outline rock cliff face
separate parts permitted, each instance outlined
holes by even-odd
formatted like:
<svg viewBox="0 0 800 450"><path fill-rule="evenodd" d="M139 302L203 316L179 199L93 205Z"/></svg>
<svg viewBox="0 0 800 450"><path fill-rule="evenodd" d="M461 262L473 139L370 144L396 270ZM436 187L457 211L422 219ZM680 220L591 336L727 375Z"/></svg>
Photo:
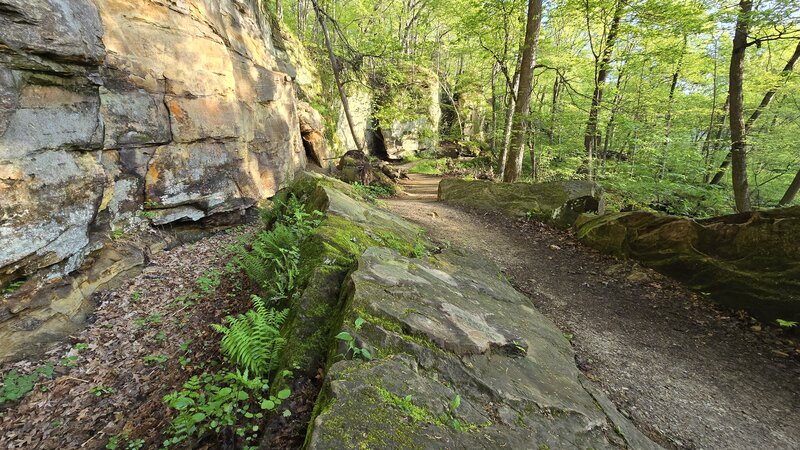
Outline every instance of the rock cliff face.
<svg viewBox="0 0 800 450"><path fill-rule="evenodd" d="M297 169L305 165L294 88L287 61L276 60L269 22L254 0L0 0L0 249L0 289L20 280L56 279L81 267L88 255L99 252L109 242L108 235L149 225L199 220L222 214L235 215L276 192ZM27 302L5 294L0 305L0 335L21 329L32 332L54 317L70 318L75 308L54 309L25 322L29 312L51 308L52 301Z"/></svg>

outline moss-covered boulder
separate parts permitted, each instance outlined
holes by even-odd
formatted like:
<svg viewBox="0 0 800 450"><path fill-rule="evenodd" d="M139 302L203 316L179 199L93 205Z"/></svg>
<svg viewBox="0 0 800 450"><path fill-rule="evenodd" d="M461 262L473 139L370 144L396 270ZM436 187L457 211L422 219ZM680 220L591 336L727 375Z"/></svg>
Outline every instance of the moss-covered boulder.
<svg viewBox="0 0 800 450"><path fill-rule="evenodd" d="M673 277L702 292L710 293L717 302L732 308L746 310L765 320L800 320L800 211L799 207L723 216L704 220L696 220L641 211L595 216L587 215L580 218L576 224L579 239L586 244L607 253L633 258L645 265Z"/></svg>
<svg viewBox="0 0 800 450"><path fill-rule="evenodd" d="M510 286L496 265L481 256L453 249L426 258L409 258L392 249L372 247L362 255L345 291L342 330L352 337L353 348L341 339L326 377L307 444L308 449L391 448L395 449L484 448L658 448L616 411L576 368L572 349L555 325L530 306L528 299ZM353 349L367 349L367 357L353 358Z"/></svg>
<svg viewBox="0 0 800 450"><path fill-rule="evenodd" d="M358 258L368 247L379 246L390 247L407 254L424 251L427 245L421 228L361 200L348 184L322 175L305 172L297 176L290 187L280 193L280 197L292 195L306 200L309 209L323 212L321 223L300 249L301 258L300 277L298 284L302 286L302 291L296 299L286 323L287 345L282 354L281 367L313 375L325 362L336 327L340 327L342 306L341 288L347 274L355 267Z"/></svg>
<svg viewBox="0 0 800 450"><path fill-rule="evenodd" d="M487 181L471 181L456 179L444 179L439 183L438 197L440 201L471 207L483 210L498 211L513 216L529 216L562 228L569 228L581 213L592 212L603 212L602 189L593 182L578 180L559 181L540 183L495 183Z"/></svg>

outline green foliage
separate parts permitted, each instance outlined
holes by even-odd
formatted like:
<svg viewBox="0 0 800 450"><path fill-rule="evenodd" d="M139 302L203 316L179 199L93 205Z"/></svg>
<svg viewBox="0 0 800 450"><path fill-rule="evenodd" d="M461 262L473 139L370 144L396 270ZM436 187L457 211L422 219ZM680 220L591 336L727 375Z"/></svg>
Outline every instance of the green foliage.
<svg viewBox="0 0 800 450"><path fill-rule="evenodd" d="M223 334L221 344L222 352L237 365L257 376L264 376L270 371L275 369L279 354L286 341L281 337L280 326L288 315L288 310L278 311L266 307L264 301L259 297L253 294L252 299L255 308L237 316L227 316L228 325L214 324L213 329Z"/></svg>
<svg viewBox="0 0 800 450"><path fill-rule="evenodd" d="M202 293L208 295L212 294L220 283L221 282L220 273L218 270L213 269L205 272L201 277L197 279L197 284Z"/></svg>
<svg viewBox="0 0 800 450"><path fill-rule="evenodd" d="M357 193L363 198L368 201L373 201L379 198L386 198L394 196L396 193L396 188L393 186L377 183L368 185L364 185L358 182L352 184L355 191Z"/></svg>
<svg viewBox="0 0 800 450"><path fill-rule="evenodd" d="M170 437L162 444L167 449L193 437L200 438L209 433L220 433L226 429L230 430L237 442L236 448L252 449L257 448L258 422L267 413L276 409L281 402L289 397L291 393L287 388L273 396L268 393L269 387L268 382L261 377L251 376L247 370L231 372L223 370L215 374L204 373L199 376L193 376L185 383L182 390L168 394L164 398L165 403L177 412L170 426L168 433Z"/></svg>
<svg viewBox="0 0 800 450"><path fill-rule="evenodd" d="M23 286L25 282L25 280L18 280L10 283L2 289L2 294L6 295L7 294L11 294L13 293Z"/></svg>
<svg viewBox="0 0 800 450"><path fill-rule="evenodd" d="M789 321L781 319L776 319L776 322L780 327L790 329L795 327L799 324L798 323L797 321Z"/></svg>
<svg viewBox="0 0 800 450"><path fill-rule="evenodd" d="M354 338L348 331L342 331L335 336L335 339L342 341L348 345L348 349L344 356L352 355L353 358L358 358L367 361L372 360L372 354L368 349L359 347L356 343ZM355 319L354 324L355 330L360 330L366 322L364 318L359 317Z"/></svg>
<svg viewBox="0 0 800 450"><path fill-rule="evenodd" d="M436 175L440 175L446 170L448 158L439 158L437 159L427 160L423 160L412 167L407 171L410 173L421 174Z"/></svg>
<svg viewBox="0 0 800 450"><path fill-rule="evenodd" d="M108 450L140 450L144 445L144 439L130 439L126 432L125 434L112 436L109 440L105 448Z"/></svg>
<svg viewBox="0 0 800 450"><path fill-rule="evenodd" d="M4 407L5 403L15 401L20 399L28 393L32 391L37 381L41 379L52 379L54 367L52 363L48 363L27 374L22 376L15 368L9 371L2 380L3 385L0 389L0 407Z"/></svg>
<svg viewBox="0 0 800 450"><path fill-rule="evenodd" d="M105 395L108 395L114 392L113 388L106 387L102 385L98 385L93 387L88 391L92 394L98 397L101 397Z"/></svg>
<svg viewBox="0 0 800 450"><path fill-rule="evenodd" d="M289 298L296 287L300 258L299 247L305 238L319 225L321 213L317 211L307 213L302 202L292 195L287 202L277 201L273 209L277 221L272 229L259 232L251 242L239 246L236 250L236 262L252 280L260 284L270 295L271 301Z"/></svg>

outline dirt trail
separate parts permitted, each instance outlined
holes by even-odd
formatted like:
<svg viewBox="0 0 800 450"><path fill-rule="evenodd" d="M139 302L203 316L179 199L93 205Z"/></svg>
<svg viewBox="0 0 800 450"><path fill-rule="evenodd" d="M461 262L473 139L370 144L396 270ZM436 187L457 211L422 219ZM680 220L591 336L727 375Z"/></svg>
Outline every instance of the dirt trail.
<svg viewBox="0 0 800 450"><path fill-rule="evenodd" d="M605 389L618 408L655 440L670 448L705 449L796 449L800 444L800 360L796 343L776 329L760 329L700 299L676 283L633 263L606 256L577 244L569 233L558 231L536 222L468 211L436 202L438 177L411 174L404 184L408 194L386 201L391 210L426 227L435 240L468 246L493 258L519 289L527 294L538 309L553 320L564 332L572 335L578 366Z"/></svg>

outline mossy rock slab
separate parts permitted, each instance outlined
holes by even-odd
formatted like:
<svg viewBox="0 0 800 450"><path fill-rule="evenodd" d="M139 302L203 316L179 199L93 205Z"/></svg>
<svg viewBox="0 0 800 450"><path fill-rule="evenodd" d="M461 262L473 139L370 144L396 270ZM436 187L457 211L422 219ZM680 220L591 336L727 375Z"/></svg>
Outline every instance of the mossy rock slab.
<svg viewBox="0 0 800 450"><path fill-rule="evenodd" d="M391 247L404 254L411 255L433 245L426 240L422 228L362 200L347 184L335 179L312 173L302 173L281 197L293 194L300 198L305 198L310 208L324 213L321 223L301 247L300 282L303 291L295 300L285 326L287 345L282 354L281 367L312 375L323 365L330 349L330 341L337 332L342 320L342 309L341 288L346 275L355 267L358 257L368 248L375 246Z"/></svg>
<svg viewBox="0 0 800 450"><path fill-rule="evenodd" d="M578 238L585 244L607 253L631 258L674 278L701 292L710 293L715 300L728 307L747 310L761 319L771 321L775 319L800 320L800 207L787 208L731 215L702 220L695 220L662 214L638 211L597 216L585 215L576 222Z"/></svg>
<svg viewBox="0 0 800 450"><path fill-rule="evenodd" d="M404 257L392 249L373 247L363 253L347 287L343 329L352 335L358 348L366 348L374 357L369 361L353 360L343 341L334 352L340 354L328 371L307 445L308 449L351 448L493 448L658 448L619 414L576 368L572 348L555 325L532 307L526 297L512 288L495 264L481 256L454 249L422 259Z"/></svg>
<svg viewBox="0 0 800 450"><path fill-rule="evenodd" d="M483 210L498 211L508 215L521 217L529 216L562 228L570 228L580 214L590 212L603 212L602 190L597 184L588 181L574 180L539 183L496 183L478 180L472 181L456 179L444 179L439 183L438 199L445 202Z"/></svg>

